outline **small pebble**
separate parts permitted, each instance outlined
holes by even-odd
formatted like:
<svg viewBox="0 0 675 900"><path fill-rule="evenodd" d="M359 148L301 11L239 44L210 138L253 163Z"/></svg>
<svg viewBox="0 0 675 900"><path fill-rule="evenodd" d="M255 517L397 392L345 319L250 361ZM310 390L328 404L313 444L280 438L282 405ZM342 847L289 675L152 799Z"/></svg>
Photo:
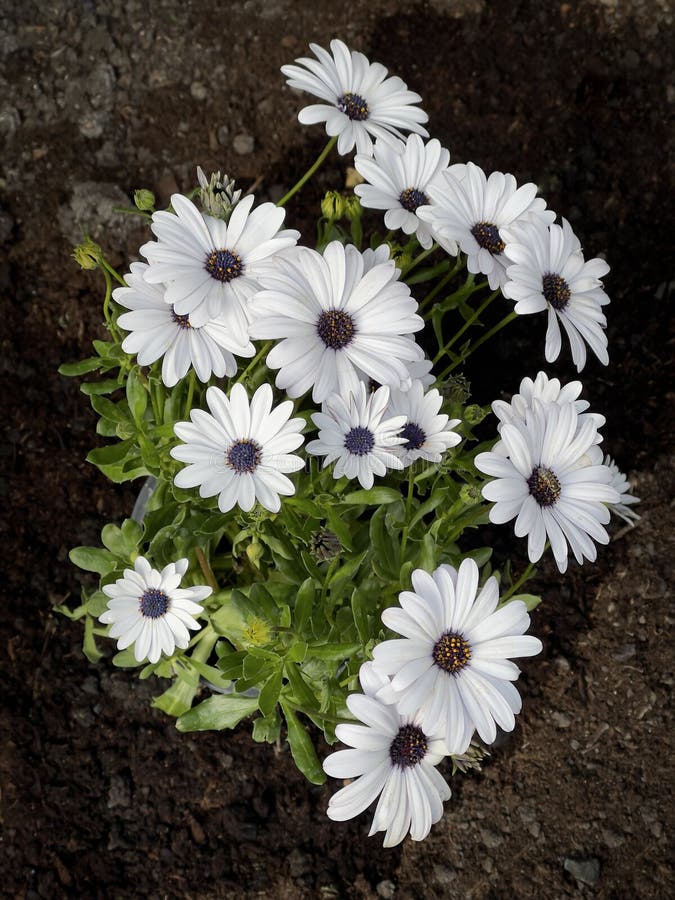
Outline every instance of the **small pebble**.
<svg viewBox="0 0 675 900"><path fill-rule="evenodd" d="M238 133L233 140L233 148L236 153L240 155L249 155L253 152L255 143L252 135L245 133Z"/></svg>
<svg viewBox="0 0 675 900"><path fill-rule="evenodd" d="M599 879L600 875L600 863L598 859L594 858L584 859L578 860L567 858L564 861L564 869L579 881L590 886L595 885Z"/></svg>
<svg viewBox="0 0 675 900"><path fill-rule="evenodd" d="M208 91L206 87L202 82L198 81L194 81L190 86L190 91L191 95L194 99L198 101L202 101L206 99L208 95Z"/></svg>
<svg viewBox="0 0 675 900"><path fill-rule="evenodd" d="M395 896L396 886L391 880L384 880L376 885L376 889L377 895L385 900L390 900Z"/></svg>

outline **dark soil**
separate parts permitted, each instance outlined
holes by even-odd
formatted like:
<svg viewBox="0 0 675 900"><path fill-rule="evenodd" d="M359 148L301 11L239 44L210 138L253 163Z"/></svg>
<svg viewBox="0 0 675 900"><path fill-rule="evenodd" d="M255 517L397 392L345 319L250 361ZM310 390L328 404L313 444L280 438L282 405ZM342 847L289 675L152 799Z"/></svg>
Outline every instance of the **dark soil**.
<svg viewBox="0 0 675 900"><path fill-rule="evenodd" d="M37 3L5 0L0 11L0 219L2 315L3 421L7 426L1 495L4 508L0 691L3 698L1 894L19 898L438 897L474 898L671 897L668 838L673 816L669 702L673 678L668 587L673 571L672 336L668 284L672 279L672 225L668 221L675 97L672 10L667 0L581 0L577 3L440 0L411 7L396 0L351 5L263 0L230 3L120 0ZM324 143L321 129L300 129L294 117L303 101L286 88L278 67L334 35L383 62L423 95L432 131L454 155L538 182L551 207L570 219L589 255L605 254L613 267L608 279L610 367L591 362L582 375L593 409L606 413L605 446L635 481L643 518L635 530L618 529L596 565L574 566L564 578L547 565L538 580L546 601L534 615L534 630L546 641L543 656L527 662L521 684L525 707L514 733L496 749L480 775L455 778L445 815L426 841L387 851L367 836L368 818L338 825L324 816L332 786L310 787L295 770L287 749L254 744L244 726L234 733L179 735L170 719L148 706L157 686L81 656L81 627L52 612L52 606L79 595L79 576L66 559L70 546L97 542L102 524L128 515L138 486L115 490L83 459L94 442L94 418L76 384L55 374L60 362L88 355L91 338L101 336L100 285L69 260L70 248L87 230L102 243L114 263L126 266L143 238L136 221L110 212L137 186L151 187L166 201L172 190L192 187L195 166L224 169L263 198L275 198L302 173ZM477 403L511 392L542 365L544 323L526 316L475 373ZM347 160L340 160L288 207L292 225L309 222L322 187L340 185ZM574 374L564 359L555 374Z"/></svg>

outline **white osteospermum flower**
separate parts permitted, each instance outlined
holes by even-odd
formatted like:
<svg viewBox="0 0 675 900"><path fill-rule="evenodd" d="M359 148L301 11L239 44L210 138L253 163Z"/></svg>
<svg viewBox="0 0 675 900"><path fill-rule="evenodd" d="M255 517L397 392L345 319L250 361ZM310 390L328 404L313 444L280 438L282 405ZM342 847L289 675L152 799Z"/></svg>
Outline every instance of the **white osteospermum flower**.
<svg viewBox="0 0 675 900"><path fill-rule="evenodd" d="M267 355L267 367L279 370L275 384L292 397L302 396L311 386L313 401L320 403L335 392L345 397L358 389L359 372L379 383L395 387L411 383L407 363L421 358L423 352L408 336L423 327L423 319L415 313L418 307L406 284L398 280L400 272L391 260L381 261L383 254L362 254L353 246L334 241L326 247L323 256L310 248L298 248L293 258L278 261L277 271L264 279L265 290L258 294L252 306L253 321L250 327L251 338L282 339Z"/></svg>
<svg viewBox="0 0 675 900"><path fill-rule="evenodd" d="M417 459L423 459L435 463L441 462L443 452L461 442L461 436L451 429L460 424L460 419L449 420L448 415L439 413L443 400L438 390L434 389L424 393L424 387L421 381L415 381L407 392L392 390L388 414L395 416L405 416L406 422L400 435L406 442L394 451L402 459L404 466L408 466Z"/></svg>
<svg viewBox="0 0 675 900"><path fill-rule="evenodd" d="M237 364L233 354L251 358L256 352L250 340L242 346L235 342L223 316L210 320L201 327L192 327L187 315L179 315L172 306L165 303L163 286L150 284L143 278L148 266L142 262L131 263L131 272L125 277L128 287L119 287L112 292L116 303L132 311L122 314L118 319L118 326L129 332L122 344L122 349L129 354L137 354L139 365L147 366L162 357L162 381L168 387L173 387L193 367L201 382L207 382L213 374L218 377L235 375Z"/></svg>
<svg viewBox="0 0 675 900"><path fill-rule="evenodd" d="M401 229L408 235L415 233L421 246L428 249L432 246L433 240L430 227L415 214L420 206L431 204L427 192L430 184L437 180L441 171L447 168L450 156L449 151L441 146L438 140L432 139L425 145L419 135L411 134L405 143L397 141L393 143L376 142L373 156L358 154L355 159L355 168L369 183L357 185L354 190L364 207L385 210L384 223L387 228L393 230Z"/></svg>
<svg viewBox="0 0 675 900"><path fill-rule="evenodd" d="M259 289L259 278L267 270L271 259L279 252L295 245L300 234L294 231L279 231L285 216L285 211L271 203L264 203L252 211L253 196L247 196L235 206L227 223L223 220L201 213L189 199L175 193L170 200L175 212L160 211L153 214L151 228L157 239L142 246L139 251L150 262L144 277L149 283L166 285L165 301L172 305L178 315L188 315L191 326L199 328L215 317L223 317L235 343L245 346L248 341L249 301Z"/></svg>
<svg viewBox="0 0 675 900"><path fill-rule="evenodd" d="M620 502L611 505L609 510L633 527L641 517L630 507L640 502L640 498L636 497L631 493L632 487L627 477L620 470L612 458L608 454L604 460L604 464L608 467L612 475L611 485L618 492Z"/></svg>
<svg viewBox="0 0 675 900"><path fill-rule="evenodd" d="M533 400L533 406L526 414L526 421L502 425L501 436L508 457L492 452L477 454L475 464L480 471L495 478L481 488L484 498L495 503L489 512L490 521L501 524L516 518L514 530L518 537L528 536L528 555L532 562L539 561L548 538L559 571L566 571L568 560L568 544L579 564L586 558L593 562L598 554L592 539L606 545L610 539L604 527L611 517L606 504L619 503L619 495L611 485L612 475L607 466L595 463L594 448L597 428L589 416L580 426L573 402L562 406Z"/></svg>
<svg viewBox="0 0 675 900"><path fill-rule="evenodd" d="M604 260L597 258L585 262L578 239L564 218L561 226L552 223L547 229L542 223L524 225L515 231L513 241L508 243L506 255L513 264L506 268L507 280L503 287L503 295L516 301L515 312L519 314L530 314L545 311L549 314L544 355L548 363L558 359L562 343L559 321L569 337L573 361L578 371L582 370L586 361L586 342L603 365L608 365L606 318L601 308L610 302L602 287L601 278L609 272L609 267Z"/></svg>
<svg viewBox="0 0 675 900"><path fill-rule="evenodd" d="M467 255L467 269L472 274L482 273L486 275L491 289L495 290L505 282L507 259L503 253L510 234L509 229L516 223L533 217L547 224L555 218L554 212L545 209L545 200L536 197L537 187L532 182L518 187L515 178L507 173L493 172L487 177L481 168L469 161L464 169L464 177L460 180L453 171L442 171L439 184L429 185L428 191L434 205L420 207L417 211L418 217L430 223L433 234L438 242L451 254L456 253L455 244Z"/></svg>
<svg viewBox="0 0 675 900"><path fill-rule="evenodd" d="M360 814L379 797L369 835L385 830L384 847L391 847L400 843L408 833L415 842L424 839L443 813L443 802L451 798L450 788L435 767L448 753L437 728L425 731L415 716L402 716L395 706L379 701L374 694L388 684L388 680L376 673L371 663L365 663L360 668L359 677L364 693L349 695L346 702L350 711L362 724L339 724L336 728L336 736L350 748L332 753L324 760L323 767L327 774L335 778L356 779L335 793L330 799L327 814L333 821L345 821Z"/></svg>
<svg viewBox="0 0 675 900"><path fill-rule="evenodd" d="M338 136L337 149L341 155L349 153L356 144L357 153L372 154L372 138L391 140L392 136L401 137L400 129L415 132L426 137L428 133L422 126L429 118L424 111L412 105L421 101L421 96L407 89L407 85L397 76L387 77L387 69L379 63L370 63L362 53L349 50L341 40L333 39L330 45L331 53L316 44L310 44L310 48L318 59L302 58L295 60L300 65L283 65L280 70L287 77L289 86L312 94L327 102L307 106L299 112L298 119L303 124L325 123L328 136Z"/></svg>
<svg viewBox="0 0 675 900"><path fill-rule="evenodd" d="M199 630L202 626L193 618L202 612L201 602L212 594L212 588L207 586L180 588L180 582L188 567L188 559L181 559L164 567L161 572L152 568L146 558L138 556L132 569L125 569L123 576L113 584L104 585L102 590L109 598L107 608L99 618L102 623L111 625L109 636L118 639L117 647L120 651L134 644L134 657L139 663L147 657L151 663L157 662L162 653L171 657L176 647L187 649L190 639L189 630Z"/></svg>
<svg viewBox="0 0 675 900"><path fill-rule="evenodd" d="M590 405L588 401L579 398L583 387L581 381L572 381L562 387L558 378L550 378L541 370L533 381L529 376L522 379L518 393L513 396L510 403L498 399L492 403L492 410L499 420L498 429L500 433L504 424L518 422L525 423L527 410L532 408L534 399L544 402L554 402L561 406L572 402L578 414L578 424L581 425L588 417L594 422L596 429L602 427L606 420L602 414L586 412ZM493 452L506 454L503 443L499 441L493 446ZM598 443L602 442L602 436L598 432L594 440Z"/></svg>
<svg viewBox="0 0 675 900"><path fill-rule="evenodd" d="M289 419L294 409L291 401L285 401L272 409L273 397L271 386L264 384L257 389L250 402L242 384L234 384L229 398L217 387L208 387L206 398L211 414L199 409L193 409L190 414L192 421L175 423L174 432L184 443L171 449L171 455L176 459L190 464L175 475L175 485L184 488L199 487L200 497L218 496L218 505L221 512L227 512L237 503L244 512L251 510L256 501L274 514L280 510L280 495L289 496L295 492L294 484L282 473L298 471L304 464L302 458L291 453L303 443L302 430L305 424L302 418Z"/></svg>
<svg viewBox="0 0 675 900"><path fill-rule="evenodd" d="M400 433L405 421L404 415L384 418L389 400L389 387L381 387L370 395L363 383L359 383L355 394L350 394L347 402L338 395L333 395L325 402L322 412L313 414L311 419L320 430L318 439L309 442L306 449L308 453L325 457L323 467L337 460L333 473L334 478L338 479L343 475L350 479L357 478L364 489L370 489L374 482L374 475L383 476L388 468L403 470L403 464L396 454L397 446L405 442Z"/></svg>
<svg viewBox="0 0 675 900"><path fill-rule="evenodd" d="M378 696L386 700L394 700L402 714L416 714L423 728L440 730L450 754L463 754L468 748L475 729L488 745L496 739L496 725L508 732L515 727L515 714L521 710L521 699L512 682L517 679L520 670L509 658L536 655L543 647L538 638L524 634L530 623L525 604L516 600L497 610L499 598L498 582L493 575L478 592L479 570L474 560L465 558L458 569L444 564L430 574L419 568L412 573L413 590L399 593L400 606L383 610L382 619L387 628L405 637L380 643L373 648L375 670L392 677L391 688L384 688Z"/></svg>

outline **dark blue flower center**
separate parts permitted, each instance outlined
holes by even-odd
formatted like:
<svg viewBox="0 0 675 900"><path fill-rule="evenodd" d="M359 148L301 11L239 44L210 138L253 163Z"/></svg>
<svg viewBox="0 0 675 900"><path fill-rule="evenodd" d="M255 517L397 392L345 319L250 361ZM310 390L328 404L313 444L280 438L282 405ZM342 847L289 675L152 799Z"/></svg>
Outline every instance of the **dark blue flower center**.
<svg viewBox="0 0 675 900"><path fill-rule="evenodd" d="M415 213L418 207L429 204L429 201L424 192L414 188L409 188L400 193L399 200L403 208L412 213Z"/></svg>
<svg viewBox="0 0 675 900"><path fill-rule="evenodd" d="M535 466L527 482L530 493L541 507L549 507L555 504L560 497L561 489L560 481L552 470L543 466Z"/></svg>
<svg viewBox="0 0 675 900"><path fill-rule="evenodd" d="M410 723L401 727L390 745L389 753L392 764L405 768L412 767L422 762L428 751L428 745L426 736L420 728Z"/></svg>
<svg viewBox="0 0 675 900"><path fill-rule="evenodd" d="M373 448L375 443L373 434L370 430L364 427L358 426L351 429L346 435L344 441L345 448L351 453L358 456L363 456L369 453Z"/></svg>
<svg viewBox="0 0 675 900"><path fill-rule="evenodd" d="M557 274L550 273L543 276L543 293L546 300L555 310L561 310L566 306L570 299L571 293L569 286L565 280Z"/></svg>
<svg viewBox="0 0 675 900"><path fill-rule="evenodd" d="M471 232L474 237L481 248L488 250L492 254L498 254L503 252L505 248L505 244L501 239L498 228L494 224L482 221L476 224L472 227Z"/></svg>
<svg viewBox="0 0 675 900"><path fill-rule="evenodd" d="M192 327L189 321L189 317L187 314L181 315L176 313L174 305L173 307L172 305L171 312L173 322L177 324L181 329L188 329Z"/></svg>
<svg viewBox="0 0 675 900"><path fill-rule="evenodd" d="M359 121L363 121L367 119L369 115L369 108L366 100L358 94L348 92L337 99L337 108L342 112L347 115L350 120Z"/></svg>
<svg viewBox="0 0 675 900"><path fill-rule="evenodd" d="M435 644L431 654L435 664L444 671L454 675L467 665L471 657L471 649L469 643L457 633L445 632Z"/></svg>
<svg viewBox="0 0 675 900"><path fill-rule="evenodd" d="M317 332L325 346L338 351L351 343L356 332L352 317L342 310L321 311L316 326Z"/></svg>
<svg viewBox="0 0 675 900"><path fill-rule="evenodd" d="M206 258L205 269L213 278L222 282L229 282L243 274L244 266L240 256L236 253L226 249L221 250L215 250L208 254Z"/></svg>
<svg viewBox="0 0 675 900"><path fill-rule="evenodd" d="M155 619L162 617L168 610L170 603L170 599L165 592L157 588L148 588L140 598L139 605L141 615L148 618Z"/></svg>
<svg viewBox="0 0 675 900"><path fill-rule="evenodd" d="M261 460L261 448L255 441L248 439L243 439L232 444L227 453L227 464L238 473L253 472L259 464Z"/></svg>
<svg viewBox="0 0 675 900"><path fill-rule="evenodd" d="M420 448L424 443L426 439L426 435L423 429L417 424L409 421L403 428L400 436L406 440L406 444L402 445L405 450L415 450Z"/></svg>

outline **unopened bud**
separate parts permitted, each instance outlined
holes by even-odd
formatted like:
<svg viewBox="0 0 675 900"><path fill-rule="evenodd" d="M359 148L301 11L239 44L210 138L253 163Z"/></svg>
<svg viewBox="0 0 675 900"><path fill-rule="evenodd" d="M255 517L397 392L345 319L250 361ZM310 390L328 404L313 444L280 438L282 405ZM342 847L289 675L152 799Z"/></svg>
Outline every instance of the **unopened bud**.
<svg viewBox="0 0 675 900"><path fill-rule="evenodd" d="M147 211L154 212L155 206L155 196L153 192L147 189L139 189L134 191L134 203L137 208L142 211Z"/></svg>
<svg viewBox="0 0 675 900"><path fill-rule="evenodd" d="M345 198L345 217L351 222L361 217L362 213L362 209L359 197L353 195Z"/></svg>
<svg viewBox="0 0 675 900"><path fill-rule="evenodd" d="M344 196L336 191L328 191L321 202L321 213L328 221L335 221L341 219L345 214L346 205Z"/></svg>
<svg viewBox="0 0 675 900"><path fill-rule="evenodd" d="M222 176L220 172L212 173L209 180L199 166L197 172L200 187L199 192L200 201L205 212L214 217L227 221L234 207L241 197L241 189L235 190L235 180L229 178L226 173Z"/></svg>
<svg viewBox="0 0 675 900"><path fill-rule="evenodd" d="M473 485L465 484L460 488L459 495L459 499L465 506L470 507L474 506L482 502L483 499L479 485Z"/></svg>
<svg viewBox="0 0 675 900"><path fill-rule="evenodd" d="M102 257L102 250L100 246L89 238L87 238L73 249L72 256L77 263L85 270L92 270L97 268Z"/></svg>
<svg viewBox="0 0 675 900"><path fill-rule="evenodd" d="M483 421L488 412L480 406L476 404L471 404L465 408L464 415L465 422L470 425L476 425Z"/></svg>
<svg viewBox="0 0 675 900"><path fill-rule="evenodd" d="M439 389L444 398L451 402L463 405L470 396L470 383L462 374L448 376Z"/></svg>
<svg viewBox="0 0 675 900"><path fill-rule="evenodd" d="M312 533L310 546L312 555L319 561L328 561L338 556L341 552L342 546L338 537L331 531L326 529Z"/></svg>
<svg viewBox="0 0 675 900"><path fill-rule="evenodd" d="M254 541L246 546L246 555L251 564L256 568L259 568L259 564L264 552L264 548L261 543L257 541Z"/></svg>

